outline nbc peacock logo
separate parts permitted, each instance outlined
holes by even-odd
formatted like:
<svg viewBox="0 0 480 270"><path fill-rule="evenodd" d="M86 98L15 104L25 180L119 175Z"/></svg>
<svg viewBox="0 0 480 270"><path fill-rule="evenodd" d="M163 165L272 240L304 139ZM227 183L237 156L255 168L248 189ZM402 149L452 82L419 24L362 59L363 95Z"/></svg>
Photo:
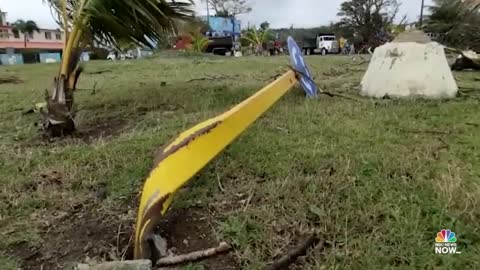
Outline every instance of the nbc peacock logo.
<svg viewBox="0 0 480 270"><path fill-rule="evenodd" d="M457 242L456 234L449 229L442 229L441 231L437 233L437 235L435 239L435 253L438 254L459 254L462 252L457 251L457 246L456 242Z"/></svg>

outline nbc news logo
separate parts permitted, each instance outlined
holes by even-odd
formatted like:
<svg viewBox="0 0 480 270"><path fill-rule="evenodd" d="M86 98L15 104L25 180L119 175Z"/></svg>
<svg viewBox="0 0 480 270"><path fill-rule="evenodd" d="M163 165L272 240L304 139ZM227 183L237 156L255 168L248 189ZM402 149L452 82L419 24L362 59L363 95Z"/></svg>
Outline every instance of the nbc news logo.
<svg viewBox="0 0 480 270"><path fill-rule="evenodd" d="M438 232L437 236L435 240L435 253L438 254L461 254L461 252L457 251L457 246L456 242L457 242L456 234L449 229L447 230L444 229L439 232Z"/></svg>

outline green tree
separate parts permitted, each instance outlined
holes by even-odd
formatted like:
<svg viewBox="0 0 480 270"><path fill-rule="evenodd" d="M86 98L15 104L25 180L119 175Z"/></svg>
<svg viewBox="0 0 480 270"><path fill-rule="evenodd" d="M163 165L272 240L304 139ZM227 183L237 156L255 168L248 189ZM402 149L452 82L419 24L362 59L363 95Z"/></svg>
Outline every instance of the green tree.
<svg viewBox="0 0 480 270"><path fill-rule="evenodd" d="M40 32L39 28L35 22L31 20L26 21L22 20L18 20L12 25L14 31L17 31L23 34L24 38L24 46L26 49L27 45L28 37L32 35L33 35L34 32Z"/></svg>
<svg viewBox="0 0 480 270"><path fill-rule="evenodd" d="M260 24L260 28L263 32L264 31L270 28L270 23L267 21L264 22Z"/></svg>
<svg viewBox="0 0 480 270"><path fill-rule="evenodd" d="M73 132L75 128L74 121L74 91L82 69L80 65L80 54L92 41L101 44L109 44L118 47L118 41L125 42L132 42L136 44L151 47L166 33L173 31L175 19L183 20L193 16L192 1L145 0L46 0L58 16L57 21L63 29L66 35L60 71L54 80L53 93L47 99L47 110L42 110L44 130L51 136L60 136Z"/></svg>
<svg viewBox="0 0 480 270"><path fill-rule="evenodd" d="M206 0L213 9L215 10L216 16L224 17L228 17L232 16L234 17L240 14L248 13L252 11L252 9L248 1L244 0Z"/></svg>
<svg viewBox="0 0 480 270"><path fill-rule="evenodd" d="M449 46L456 47L463 49L472 49L480 51L480 3L474 4L473 1L449 0L434 0L432 5L428 7L430 14L427 19L426 24L424 27L425 31L431 32L439 34L439 41Z"/></svg>
<svg viewBox="0 0 480 270"><path fill-rule="evenodd" d="M389 31L390 27L397 15L400 7L400 2L396 0L349 0L342 3L338 14L341 18L340 22L335 26L343 32L351 34L350 38L354 37L359 43L367 44L370 46L377 46L385 41L389 38Z"/></svg>

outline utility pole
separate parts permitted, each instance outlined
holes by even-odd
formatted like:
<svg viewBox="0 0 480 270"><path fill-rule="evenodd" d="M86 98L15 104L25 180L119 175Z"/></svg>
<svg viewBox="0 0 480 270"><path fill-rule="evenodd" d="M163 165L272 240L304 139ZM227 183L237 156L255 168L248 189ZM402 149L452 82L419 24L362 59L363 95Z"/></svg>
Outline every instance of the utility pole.
<svg viewBox="0 0 480 270"><path fill-rule="evenodd" d="M206 0L207 12L207 22L209 29L210 27L210 13L209 4L209 0Z"/></svg>
<svg viewBox="0 0 480 270"><path fill-rule="evenodd" d="M419 27L421 28L423 24L423 20L424 6L424 0L422 0L421 3L421 9L420 14Z"/></svg>

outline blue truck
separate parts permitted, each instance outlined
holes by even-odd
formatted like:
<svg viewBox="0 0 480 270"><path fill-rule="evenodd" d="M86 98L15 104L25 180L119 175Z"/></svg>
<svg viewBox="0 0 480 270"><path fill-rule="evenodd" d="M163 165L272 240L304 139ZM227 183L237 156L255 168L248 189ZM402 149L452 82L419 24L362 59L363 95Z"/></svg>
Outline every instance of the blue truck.
<svg viewBox="0 0 480 270"><path fill-rule="evenodd" d="M209 27L209 29L205 34L211 41L206 51L209 53L224 55L228 52L232 51L236 45L241 35L241 21L233 17L204 16L200 18L207 23Z"/></svg>

